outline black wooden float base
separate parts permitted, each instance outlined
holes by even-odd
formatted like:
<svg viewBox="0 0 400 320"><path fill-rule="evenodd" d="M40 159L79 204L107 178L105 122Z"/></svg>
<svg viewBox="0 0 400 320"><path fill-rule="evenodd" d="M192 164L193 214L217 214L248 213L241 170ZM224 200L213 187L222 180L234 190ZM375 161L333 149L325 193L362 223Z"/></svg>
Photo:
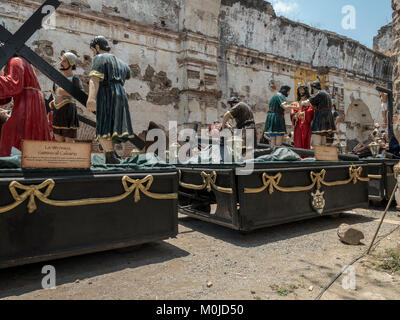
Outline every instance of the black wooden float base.
<svg viewBox="0 0 400 320"><path fill-rule="evenodd" d="M398 163L398 160L386 159L367 159L364 161L368 163L368 173L370 181L369 184L369 199L377 202L386 200L387 202L390 198L392 193L395 186L397 182L394 176L394 171L393 167Z"/></svg>
<svg viewBox="0 0 400 320"><path fill-rule="evenodd" d="M201 220L237 230L247 232L266 227L328 215L334 215L339 212L368 206L368 164L364 162L304 162L280 163L256 164L254 170L245 175L246 169L237 165L185 165L177 166L180 172L179 203L181 213Z"/></svg>
<svg viewBox="0 0 400 320"><path fill-rule="evenodd" d="M178 182L176 170L170 170L142 172L121 172L93 174L86 172L67 173L53 172L42 176L36 173L11 176L0 176L0 268L8 267L131 246L164 239L176 236L178 232Z"/></svg>

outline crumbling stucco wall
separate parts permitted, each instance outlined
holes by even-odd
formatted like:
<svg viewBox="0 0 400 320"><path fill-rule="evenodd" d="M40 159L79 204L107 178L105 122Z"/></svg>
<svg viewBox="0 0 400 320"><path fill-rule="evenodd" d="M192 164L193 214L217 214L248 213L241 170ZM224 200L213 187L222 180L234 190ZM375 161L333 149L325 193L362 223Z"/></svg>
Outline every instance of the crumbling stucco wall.
<svg viewBox="0 0 400 320"><path fill-rule="evenodd" d="M230 43L250 49L300 62L306 63L318 68L336 68L352 72L361 76L384 79L388 79L390 72L388 68L390 63L386 57L377 53L355 41L340 35L316 29L306 25L288 20L282 17L276 17L270 14L269 10L261 11L258 6L250 7L245 5L246 1L223 0L221 8L224 23L223 33L224 39L229 39ZM265 3L261 0L257 2Z"/></svg>
<svg viewBox="0 0 400 320"><path fill-rule="evenodd" d="M393 27L393 45L392 56L394 65L393 74L393 82L394 104L393 108L394 110L394 116L400 117L400 0L392 0L393 15L393 19L392 23ZM397 139L400 141L400 122L399 120L396 122L394 122L394 133Z"/></svg>
<svg viewBox="0 0 400 320"><path fill-rule="evenodd" d="M219 23L219 60L220 82L223 100L233 93L238 94L250 104L255 112L258 129L262 129L268 107L268 103L274 92L269 84L274 83L278 89L284 83L295 89L300 77L298 72L314 74L308 80L319 75L336 100L343 121L339 128L342 133L342 138L355 139L360 136L359 140L366 136L366 131L372 128L374 121L382 122L379 96L375 89L377 83L386 86L391 77L392 65L390 58L365 47L353 40L328 32L318 30L300 23L296 23L271 13L271 8L263 1L256 1L222 0ZM349 109L355 105L365 106L368 112L358 112L358 117L354 118L355 112ZM295 90L292 90L289 100L294 99ZM346 115L351 115L350 121L346 121ZM291 125L287 115L286 115L287 124ZM362 123L362 130L357 127Z"/></svg>
<svg viewBox="0 0 400 320"><path fill-rule="evenodd" d="M130 66L134 77L126 83L126 88L129 98L135 132L139 132L147 128L149 120L161 123L167 123L178 118L178 106L181 86L178 62L180 48L179 35L176 31L179 29L179 21L180 1L171 0L165 1L98 1L88 0L76 1L64 1L62 6L58 9L55 19L55 28L50 30L40 30L31 38L28 44L33 50L53 65L57 66L59 62L59 57L62 51L71 51L77 54L79 61L76 73L81 77L85 91L88 89L89 74L93 57L88 44L95 35L102 34L109 40L114 54ZM1 20L11 32L15 32L23 21L29 17L39 2L35 1L12 1L7 4L11 13L1 15ZM37 72L43 91L47 97L50 93L52 83L39 72ZM95 133L84 125L86 131L80 134L81 138Z"/></svg>
<svg viewBox="0 0 400 320"><path fill-rule="evenodd" d="M353 40L331 33L319 30L276 16L271 4L262 0L107 0L64 0L62 5L57 11L54 30L39 30L27 44L53 65L57 65L60 53L64 50L74 51L79 57L78 72L87 90L88 75L93 57L89 49L89 42L95 35L102 34L110 41L113 53L130 65L134 77L126 83L135 133L146 129L150 119L168 128L168 121L177 120L180 125L191 125L196 122L204 126L220 119L227 110L226 99L232 94L238 94L253 107L259 131L263 128L270 99L280 85L287 84L294 88L303 74L309 81L319 75L338 101L338 106L344 120L350 108L354 118L354 105L358 103L370 111L366 118L370 122L381 121L378 95L375 89L376 84L385 85L390 78L392 65L389 57L373 51ZM33 0L0 0L0 22L13 32L28 18L41 2ZM52 83L38 72L43 91L48 96ZM340 125L343 133L353 137L356 131L350 122ZM82 137L90 135L90 130L85 127L81 132ZM289 99L294 100L293 89Z"/></svg>
<svg viewBox="0 0 400 320"><path fill-rule="evenodd" d="M389 56L391 56L392 47L393 43L393 32L392 23L387 24L389 25L384 26L378 31L378 35L373 39L373 48L376 52L377 51L381 52Z"/></svg>

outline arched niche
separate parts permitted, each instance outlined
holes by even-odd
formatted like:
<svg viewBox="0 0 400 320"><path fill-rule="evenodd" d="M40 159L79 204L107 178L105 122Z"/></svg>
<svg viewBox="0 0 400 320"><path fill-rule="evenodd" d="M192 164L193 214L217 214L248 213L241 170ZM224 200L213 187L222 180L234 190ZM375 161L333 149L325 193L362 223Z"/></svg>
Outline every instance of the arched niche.
<svg viewBox="0 0 400 320"><path fill-rule="evenodd" d="M347 110L345 118L346 128L346 135L348 142L355 145L359 143L367 140L370 134L374 127L374 121L368 107L361 99L358 99L353 101ZM351 148L354 146L348 146Z"/></svg>

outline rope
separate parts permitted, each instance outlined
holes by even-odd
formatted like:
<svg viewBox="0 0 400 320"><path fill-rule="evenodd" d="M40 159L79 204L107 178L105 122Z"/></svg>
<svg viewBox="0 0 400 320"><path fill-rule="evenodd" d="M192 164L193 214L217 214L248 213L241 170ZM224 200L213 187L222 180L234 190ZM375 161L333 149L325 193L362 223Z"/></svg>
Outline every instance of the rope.
<svg viewBox="0 0 400 320"><path fill-rule="evenodd" d="M316 300L320 300L324 293L335 283L337 279L339 279L348 268L367 255L368 251L367 249L360 257L359 257L355 259L347 265L345 269L340 272L339 274L335 276L327 286L325 286L318 296L314 299ZM381 237L375 244L373 247L376 248L381 241L389 236L400 228L400 226L397 226L397 227L386 235Z"/></svg>

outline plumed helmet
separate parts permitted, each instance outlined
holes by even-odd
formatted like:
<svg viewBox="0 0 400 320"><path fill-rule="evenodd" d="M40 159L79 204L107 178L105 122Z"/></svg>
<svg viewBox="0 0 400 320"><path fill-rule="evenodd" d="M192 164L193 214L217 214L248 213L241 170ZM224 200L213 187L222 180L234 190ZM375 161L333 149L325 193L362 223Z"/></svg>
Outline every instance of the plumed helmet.
<svg viewBox="0 0 400 320"><path fill-rule="evenodd" d="M91 41L90 46L91 48L95 48L97 44L98 45L101 50L107 51L107 52L111 50L111 49L108 42L104 36L97 36Z"/></svg>
<svg viewBox="0 0 400 320"><path fill-rule="evenodd" d="M322 89L321 82L318 80L311 83L311 88L313 88L317 90L321 90Z"/></svg>
<svg viewBox="0 0 400 320"><path fill-rule="evenodd" d="M228 104L232 105L235 104L237 104L241 101L237 98L239 97L233 96L235 97L231 97L228 101Z"/></svg>
<svg viewBox="0 0 400 320"><path fill-rule="evenodd" d="M65 52L67 53L64 53L62 57L66 59L69 63L71 67L76 66L78 62L78 58L74 53L70 52Z"/></svg>

